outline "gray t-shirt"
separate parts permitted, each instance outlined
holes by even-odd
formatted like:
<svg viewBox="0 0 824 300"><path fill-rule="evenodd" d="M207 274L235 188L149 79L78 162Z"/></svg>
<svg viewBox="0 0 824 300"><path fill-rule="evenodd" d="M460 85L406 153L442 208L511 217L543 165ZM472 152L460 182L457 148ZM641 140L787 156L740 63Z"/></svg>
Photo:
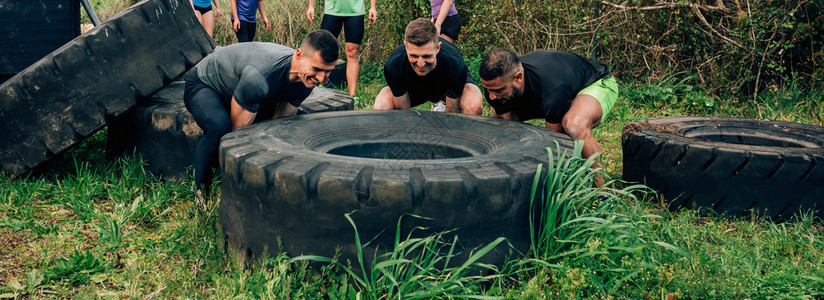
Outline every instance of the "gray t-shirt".
<svg viewBox="0 0 824 300"><path fill-rule="evenodd" d="M297 108L311 92L311 88L307 88L302 82L289 82L289 73L291 60L295 50L288 47L271 43L255 42L248 42L235 44L220 48L202 60L197 66L197 74L200 80L219 94L227 105L233 96L243 109L253 113L259 113L258 117L271 118L271 116L261 116L260 114L273 114L277 102L286 101Z"/></svg>

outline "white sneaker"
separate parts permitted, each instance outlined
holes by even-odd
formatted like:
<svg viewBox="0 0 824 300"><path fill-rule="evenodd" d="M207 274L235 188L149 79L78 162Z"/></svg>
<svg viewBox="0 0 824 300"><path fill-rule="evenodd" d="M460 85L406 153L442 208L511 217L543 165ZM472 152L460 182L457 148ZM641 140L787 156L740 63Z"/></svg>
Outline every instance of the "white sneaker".
<svg viewBox="0 0 824 300"><path fill-rule="evenodd" d="M431 110L432 111L441 112L445 112L445 107L446 109L445 103L442 101L440 101L434 105L433 106Z"/></svg>

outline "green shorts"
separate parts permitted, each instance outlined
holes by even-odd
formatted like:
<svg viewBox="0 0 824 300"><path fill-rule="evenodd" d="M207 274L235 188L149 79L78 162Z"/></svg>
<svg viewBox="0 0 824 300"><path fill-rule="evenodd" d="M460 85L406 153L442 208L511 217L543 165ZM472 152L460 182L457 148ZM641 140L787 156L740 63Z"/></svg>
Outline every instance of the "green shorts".
<svg viewBox="0 0 824 300"><path fill-rule="evenodd" d="M602 110L601 123L603 123L608 113L617 101L618 95L618 86L614 77L609 77L598 80L580 91L578 95L584 94L592 96L600 103Z"/></svg>

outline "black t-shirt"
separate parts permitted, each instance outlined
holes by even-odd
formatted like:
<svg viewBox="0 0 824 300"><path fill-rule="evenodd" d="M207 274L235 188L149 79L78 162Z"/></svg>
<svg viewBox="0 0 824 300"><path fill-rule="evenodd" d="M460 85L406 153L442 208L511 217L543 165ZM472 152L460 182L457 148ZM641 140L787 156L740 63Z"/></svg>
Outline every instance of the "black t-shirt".
<svg viewBox="0 0 824 300"><path fill-rule="evenodd" d="M592 60L587 59L573 53L561 51L538 50L519 57L524 70L524 88L523 95L514 99L507 105L492 105L498 115L513 112L522 120L542 118L550 123L560 123L578 92L600 79L607 78L612 76L607 66ZM489 99L488 94L485 90L485 98Z"/></svg>
<svg viewBox="0 0 824 300"><path fill-rule="evenodd" d="M209 86L219 94L227 107L232 96L243 109L256 114L256 120L271 119L274 113L278 101L286 101L297 108L310 95L311 89L306 87L302 82L291 82L289 78L290 62L296 50L284 46L270 43L254 42L235 44L217 49L201 61L197 66L198 77L204 83Z"/></svg>
<svg viewBox="0 0 824 300"><path fill-rule="evenodd" d="M406 50L403 44L396 48L386 61L384 68L384 73L387 84L396 98L408 93L413 106L428 101L437 101L443 99L444 95L454 99L461 96L465 83L474 83L470 76L467 68L461 55L456 47L441 38L441 48L436 57L436 67L428 75L421 77L416 74L407 56Z"/></svg>

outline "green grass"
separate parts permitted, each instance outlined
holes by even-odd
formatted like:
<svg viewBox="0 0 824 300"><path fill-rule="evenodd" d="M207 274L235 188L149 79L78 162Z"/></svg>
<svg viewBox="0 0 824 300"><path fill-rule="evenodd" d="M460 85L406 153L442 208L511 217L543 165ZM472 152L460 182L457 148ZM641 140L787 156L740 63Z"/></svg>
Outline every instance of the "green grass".
<svg viewBox="0 0 824 300"><path fill-rule="evenodd" d="M484 278L459 268L474 261L461 262L454 268L433 268L438 262L453 258L455 240L443 240L441 234L415 240L398 236L395 248L374 265L329 264L319 268L308 268L305 257L296 259L279 252L257 260L246 267L225 251L214 201L204 213L192 205L191 179L160 181L145 171L139 157L126 157L113 161L104 160L105 132L101 132L55 159L49 170L16 179L0 173L0 298L15 297L44 298L275 298L304 299L393 298L419 295L440 298L602 298L661 299L710 298L719 299L824 298L824 230L821 221L805 215L785 224L763 219L720 216L708 211L684 210L672 212L662 207L662 200L638 187L629 187L608 178L621 178L620 134L624 123L648 117L687 115L702 115L765 118L821 125L824 120L824 91L796 86L760 93L758 99L739 99L736 95L712 96L700 86L690 86L687 74L671 74L663 78L622 84L621 96L607 120L593 132L605 147L602 162L609 184L602 190L591 188L591 160L558 152L550 144L548 154L565 156L558 165L543 165L550 173L548 189L537 191L534 199L543 212L533 223L537 236L532 252L515 258ZM363 62L359 92L368 110L383 82L380 62ZM470 70L477 70L478 54L466 57ZM97 4L115 5L117 0L101 0ZM490 236L490 244L505 242ZM410 250L433 249L426 254ZM354 270L369 270L367 276Z"/></svg>
<svg viewBox="0 0 824 300"><path fill-rule="evenodd" d="M353 288L345 288L346 293L341 296L353 299L429 299L435 297L461 297L480 296L480 284L502 278L495 266L478 263L479 260L497 246L505 242L505 238L500 237L478 249L472 250L465 261L455 261L462 251L459 247L459 236L454 236L450 242L444 236L450 232L442 232L421 238L412 238L414 232L426 228L416 228L402 240L401 221L404 217L429 219L408 213L400 218L395 229L394 243L391 249L372 258L369 265L365 264L366 259L362 251L368 243L362 244L356 225L347 213L344 217L349 221L355 232L356 245L358 249L357 265L353 267L332 258L308 255L291 258L289 262L306 260L327 263L338 267L353 280ZM490 272L494 274L486 276L481 274Z"/></svg>
<svg viewBox="0 0 824 300"><path fill-rule="evenodd" d="M824 236L821 223L808 216L780 224L762 219L719 216L710 212L689 210L669 212L654 195L610 181L605 190L591 189L591 161L566 154L559 166L544 165L556 178L553 191L545 192L547 209L556 204L534 227L542 231L532 253L498 268L495 276L481 278L455 270L432 268L434 261L449 259L452 241L440 239L438 235L423 239L398 238L397 246L380 265L358 267L371 271L369 276L347 271L348 264L312 269L280 252L246 267L224 252L215 202L207 212L199 212L192 203L189 180L159 181L145 171L137 156L111 161L102 160L106 136L101 132L56 159L50 171L19 178L0 175L0 292L3 296L50 297L199 297L332 298L406 296L427 293L437 286L444 287L438 297L573 298L749 298L824 297ZM819 122L822 105L812 102L820 96L807 94L792 105L778 105L765 101L741 103L740 107L720 109L721 113L744 112L751 114L773 112L790 120ZM618 107L624 115L612 115L598 132L607 145L619 145L620 124L637 118L688 113L676 107L656 107L654 102L637 104L625 100ZM605 175L615 178L620 174L620 148L604 156ZM415 256L412 246L440 250L427 256ZM642 83L625 88L631 93L621 98L641 97L632 92L646 89ZM780 101L782 95L793 95L790 90L765 98ZM551 156L560 155L550 147Z"/></svg>

